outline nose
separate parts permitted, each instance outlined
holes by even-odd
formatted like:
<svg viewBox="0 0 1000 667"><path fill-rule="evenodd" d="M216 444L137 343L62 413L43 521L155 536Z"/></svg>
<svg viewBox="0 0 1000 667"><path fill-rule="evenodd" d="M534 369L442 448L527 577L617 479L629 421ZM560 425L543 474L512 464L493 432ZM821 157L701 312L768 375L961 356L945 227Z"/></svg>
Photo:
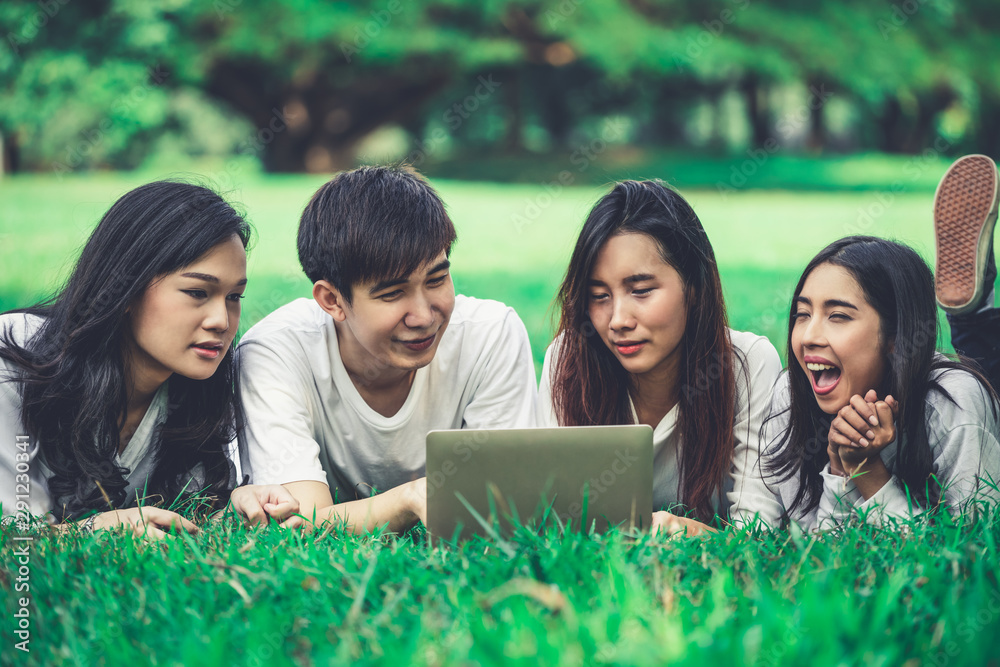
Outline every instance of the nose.
<svg viewBox="0 0 1000 667"><path fill-rule="evenodd" d="M203 323L203 328L209 331L223 333L227 331L230 325L228 304L225 299L215 299L208 305L205 319Z"/></svg>
<svg viewBox="0 0 1000 667"><path fill-rule="evenodd" d="M628 299L614 299L612 303L612 311L609 325L612 330L628 330L635 327L635 323Z"/></svg>
<svg viewBox="0 0 1000 667"><path fill-rule="evenodd" d="M434 320L433 308L428 298L422 294L418 294L414 296L403 321L404 325L413 329L424 329L429 327L433 324Z"/></svg>
<svg viewBox="0 0 1000 667"><path fill-rule="evenodd" d="M821 347L826 345L825 333L823 327L821 318L813 316L809 318L804 324L804 328L802 334L802 344L807 347Z"/></svg>

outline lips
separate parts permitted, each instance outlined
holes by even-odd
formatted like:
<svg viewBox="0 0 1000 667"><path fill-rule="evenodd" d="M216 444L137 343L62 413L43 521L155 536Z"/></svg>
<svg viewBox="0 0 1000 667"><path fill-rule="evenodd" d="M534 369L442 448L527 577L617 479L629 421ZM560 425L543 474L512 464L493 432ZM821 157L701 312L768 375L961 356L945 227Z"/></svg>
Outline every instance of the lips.
<svg viewBox="0 0 1000 667"><path fill-rule="evenodd" d="M809 375L814 393L821 396L828 394L834 390L839 383L842 376L842 372L840 368L828 360L821 357L809 356L805 356L803 360Z"/></svg>
<svg viewBox="0 0 1000 667"><path fill-rule="evenodd" d="M224 346L221 341L208 341L194 344L190 347L201 357L208 360L213 360L218 358L222 352Z"/></svg>
<svg viewBox="0 0 1000 667"><path fill-rule="evenodd" d="M626 356L631 356L638 353L646 343L646 341L633 341L628 340L624 341L615 341L613 343L619 354Z"/></svg>
<svg viewBox="0 0 1000 667"><path fill-rule="evenodd" d="M411 340L401 340L399 341L403 346L412 351L417 352L428 349L433 343L436 337L436 334L426 338Z"/></svg>

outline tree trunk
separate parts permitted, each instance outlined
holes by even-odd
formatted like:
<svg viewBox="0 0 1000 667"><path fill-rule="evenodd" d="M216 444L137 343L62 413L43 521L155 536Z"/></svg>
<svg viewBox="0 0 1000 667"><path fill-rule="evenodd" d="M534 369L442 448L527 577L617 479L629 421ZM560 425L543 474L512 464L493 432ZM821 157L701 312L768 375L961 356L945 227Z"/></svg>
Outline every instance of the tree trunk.
<svg viewBox="0 0 1000 667"><path fill-rule="evenodd" d="M751 128L751 143L753 147L762 147L772 135L770 129L770 121L766 98L766 91L761 85L756 75L749 75L741 83L746 105L748 118Z"/></svg>
<svg viewBox="0 0 1000 667"><path fill-rule="evenodd" d="M1000 159L1000 98L984 95L981 101L978 122L978 127L975 140L976 151L990 156L996 159Z"/></svg>
<svg viewBox="0 0 1000 667"><path fill-rule="evenodd" d="M878 124L880 129L879 146L880 150L887 153L898 153L903 152L903 144L901 126L903 122L903 115L902 108L897 98L893 96L886 99Z"/></svg>
<svg viewBox="0 0 1000 667"><path fill-rule="evenodd" d="M362 138L387 123L404 122L417 113L427 98L442 89L449 79L449 73L426 68L418 74L401 68L393 71L356 73L352 71L338 78L326 71L302 82L269 81L266 70L245 63L219 62L213 69L206 88L208 94L227 103L251 121L255 129L241 145L240 152L259 154L268 172L326 172L350 168L354 163L356 146Z"/></svg>

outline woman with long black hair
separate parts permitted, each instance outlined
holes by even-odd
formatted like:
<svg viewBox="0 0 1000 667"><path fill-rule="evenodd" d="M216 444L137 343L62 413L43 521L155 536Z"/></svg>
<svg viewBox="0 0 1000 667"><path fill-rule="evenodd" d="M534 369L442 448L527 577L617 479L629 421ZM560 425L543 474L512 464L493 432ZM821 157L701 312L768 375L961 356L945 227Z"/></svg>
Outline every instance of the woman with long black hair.
<svg viewBox="0 0 1000 667"><path fill-rule="evenodd" d="M89 529L125 524L141 533L159 536L170 525L194 531L194 525L173 512L152 506L157 501L170 503L198 493L224 507L237 481L232 448L242 421L232 350L246 278L246 248L252 232L247 222L218 195L205 187L175 182L154 182L126 193L105 214L87 242L69 280L57 295L38 305L0 315L0 499L4 515L50 515L57 523L76 522ZM291 516L298 506L282 487L242 487L231 495L234 509L256 522L266 513L281 519Z"/></svg>
<svg viewBox="0 0 1000 667"><path fill-rule="evenodd" d="M759 430L770 403L770 393L781 366L776 351L766 338L729 329L719 273L710 241L695 212L679 194L657 182L620 182L593 207L582 228L558 297L561 316L556 338L546 353L539 392L539 420L542 425L590 425L647 424L654 429L654 508L653 529L699 531L718 514L726 517L729 506L741 497L748 473L759 457Z"/></svg>
<svg viewBox="0 0 1000 667"><path fill-rule="evenodd" d="M789 367L774 390L772 413L765 424L765 449L761 467L767 488L755 485L734 510L747 520L756 516L768 526L792 520L808 528L833 526L855 515L880 522L887 516L905 518L943 506L958 513L976 502L996 502L1000 497L1000 429L997 394L983 375L963 359L953 361L935 352L937 329L934 279L926 263L908 246L875 237L853 236L831 243L809 262L796 286L789 315L788 344Z"/></svg>

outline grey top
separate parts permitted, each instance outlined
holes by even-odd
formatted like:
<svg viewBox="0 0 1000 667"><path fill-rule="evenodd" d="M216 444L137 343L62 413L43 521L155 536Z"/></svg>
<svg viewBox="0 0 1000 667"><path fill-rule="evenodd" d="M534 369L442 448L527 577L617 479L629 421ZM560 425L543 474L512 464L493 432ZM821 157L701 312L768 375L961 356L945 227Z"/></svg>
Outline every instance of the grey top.
<svg viewBox="0 0 1000 667"><path fill-rule="evenodd" d="M42 515L56 508L47 483L52 472L40 458L41 449L38 443L28 438L20 417L21 401L18 385L9 379L17 369L0 359L0 500L3 515L13 515L19 507L28 509L32 515ZM142 496L146 481L153 468L153 460L149 455L157 427L165 421L167 412L167 382L156 393L147 411L124 450L115 459L115 464L128 469L126 495L128 505L135 505L137 496ZM16 342L22 345L36 332L43 322L42 318L21 313L13 313L0 316L0 331L10 329ZM204 476L195 471L193 484Z"/></svg>
<svg viewBox="0 0 1000 667"><path fill-rule="evenodd" d="M1000 501L997 485L1000 481L1000 426L991 409L990 398L981 385L971 374L958 369L934 370L934 377L953 398L954 403L937 391L928 392L925 410L928 438L932 454L934 474L945 489L943 501L953 514L966 510L970 502L979 501L994 503ZM864 515L868 522L881 523L888 517L909 518L922 512L919 507L913 508L895 473L897 442L892 442L882 452L882 460L893 477L870 498L865 500L853 482L830 472L828 464L823 471L823 489L819 507L810 513L797 512L792 518L805 529L831 528L855 515ZM775 526L799 489L795 478L778 483L773 477L762 475L759 461L753 473L754 482L747 486L748 493L732 511L735 520L750 521L757 515L766 525ZM779 413L789 406L790 396L786 374L782 374L775 386L772 413ZM771 443L787 428L787 417L779 417L767 423L766 442ZM766 448L762 456L765 471L775 451Z"/></svg>

